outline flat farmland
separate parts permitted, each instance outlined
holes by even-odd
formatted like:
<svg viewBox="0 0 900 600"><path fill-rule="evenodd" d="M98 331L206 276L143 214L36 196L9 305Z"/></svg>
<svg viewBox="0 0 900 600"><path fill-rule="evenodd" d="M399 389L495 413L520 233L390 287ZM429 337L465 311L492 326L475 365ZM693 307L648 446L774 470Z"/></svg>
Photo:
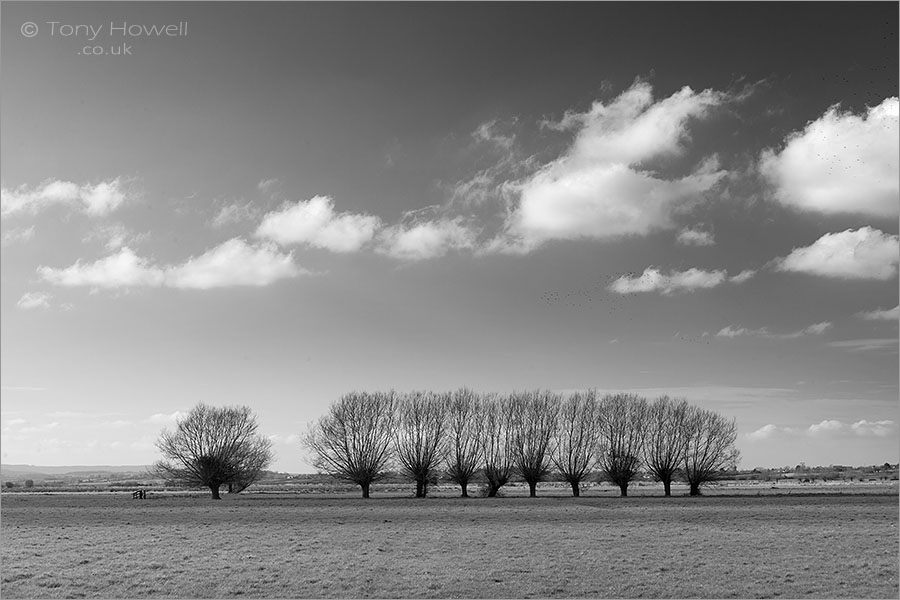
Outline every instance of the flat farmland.
<svg viewBox="0 0 900 600"><path fill-rule="evenodd" d="M7 598L260 597L499 597L845 597L898 598L898 500L895 487L890 494L800 495L713 495L701 497L604 497L410 498L262 494L224 495L220 502L192 495L158 495L142 501L125 494L5 494L2 499L2 596Z"/></svg>

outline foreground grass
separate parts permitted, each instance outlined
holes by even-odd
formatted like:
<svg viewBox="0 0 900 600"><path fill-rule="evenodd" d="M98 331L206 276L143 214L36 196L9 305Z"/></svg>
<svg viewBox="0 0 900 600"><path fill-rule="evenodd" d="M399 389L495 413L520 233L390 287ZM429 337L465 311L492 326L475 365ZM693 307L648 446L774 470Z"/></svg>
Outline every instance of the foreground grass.
<svg viewBox="0 0 900 600"><path fill-rule="evenodd" d="M898 597L898 497L894 495L585 498L414 499L243 495L214 502L204 497L164 496L138 501L120 494L6 495L2 501L2 597L37 597L279 597L720 597Z"/></svg>

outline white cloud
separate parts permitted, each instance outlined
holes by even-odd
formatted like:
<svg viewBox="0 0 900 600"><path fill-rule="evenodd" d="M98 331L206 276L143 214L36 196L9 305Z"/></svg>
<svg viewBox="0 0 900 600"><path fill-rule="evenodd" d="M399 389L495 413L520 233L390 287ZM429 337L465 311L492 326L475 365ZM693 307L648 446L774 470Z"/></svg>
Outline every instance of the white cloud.
<svg viewBox="0 0 900 600"><path fill-rule="evenodd" d="M35 230L34 225L26 228L15 228L4 231L0 240L0 246L7 247L19 243L24 243L30 241L34 236Z"/></svg>
<svg viewBox="0 0 900 600"><path fill-rule="evenodd" d="M775 196L779 202L796 209L826 213L858 213L878 217L897 217L900 204L900 181L897 176L900 166L899 126L900 102L894 97L885 99L880 105L868 108L866 114L861 116L842 112L836 106L829 109L822 117L808 124L804 130L788 137L785 147L780 153L768 150L761 155L760 170L776 187Z"/></svg>
<svg viewBox="0 0 900 600"><path fill-rule="evenodd" d="M266 178L268 179L263 179L258 182L257 187L260 192L266 193L270 193L281 184L278 178Z"/></svg>
<svg viewBox="0 0 900 600"><path fill-rule="evenodd" d="M480 124L472 134L472 136L476 141L488 143L496 145L499 149L507 151L511 149L515 142L515 136L512 134L506 134L501 131L501 125L497 119Z"/></svg>
<svg viewBox="0 0 900 600"><path fill-rule="evenodd" d="M235 202L222 207L210 223L215 228L221 228L230 225L255 220L259 215L259 210L252 202L241 203Z"/></svg>
<svg viewBox="0 0 900 600"><path fill-rule="evenodd" d="M121 249L118 253L91 263L77 262L69 267L62 269L40 266L37 271L44 280L56 285L67 286L90 286L100 288L118 288L142 286L153 287L164 286L178 288L203 289L233 286L265 286L282 279L295 277L306 272L295 265L292 254L281 253L273 244L250 245L240 238L233 238L196 257L191 258L181 264L162 267L152 264L148 259L140 257L127 247Z"/></svg>
<svg viewBox="0 0 900 600"><path fill-rule="evenodd" d="M297 434L273 434L268 436L269 440L276 444L293 445L299 443L301 437Z"/></svg>
<svg viewBox="0 0 900 600"><path fill-rule="evenodd" d="M810 246L801 248L795 248L788 256L773 260L774 269L781 271L797 272L828 277L848 279L866 279L887 280L897 275L897 266L900 259L900 242L898 236L886 234L879 230L867 226L856 230L849 229L842 232L825 234Z"/></svg>
<svg viewBox="0 0 900 600"><path fill-rule="evenodd" d="M711 289L727 282L741 283L752 277L755 271L743 271L738 275L730 278L725 270L708 271L695 268L691 268L685 271L672 271L668 274L664 274L658 269L652 266L646 268L640 276L623 275L613 282L608 289L619 294L650 292L658 292L664 295L668 295L678 292L692 292L699 289Z"/></svg>
<svg viewBox="0 0 900 600"><path fill-rule="evenodd" d="M728 280L732 283L741 284L747 281L756 275L756 271L748 269L746 270L742 270L739 274L732 277Z"/></svg>
<svg viewBox="0 0 900 600"><path fill-rule="evenodd" d="M191 258L181 265L166 270L166 285L178 288L205 289L234 286L265 286L282 279L295 277L305 272L297 267L293 261L293 255L281 253L274 244L250 245L240 238L233 238L199 256Z"/></svg>
<svg viewBox="0 0 900 600"><path fill-rule="evenodd" d="M822 436L840 433L846 430L846 426L842 422L835 420L824 420L818 423L810 425L806 431L807 434L811 436Z"/></svg>
<svg viewBox="0 0 900 600"><path fill-rule="evenodd" d="M116 251L124 247L141 242L149 237L149 233L136 234L128 228L121 224L117 223L111 225L97 226L84 237L82 241L87 242L96 241L100 241L108 251Z"/></svg>
<svg viewBox="0 0 900 600"><path fill-rule="evenodd" d="M681 155L688 137L688 122L705 117L711 109L725 101L725 95L709 90L698 93L686 87L667 98L654 102L650 84L638 82L607 105L597 100L586 113L566 115L567 127L577 128L573 145L562 155L519 184L520 196L518 206L509 214L502 237L491 248L509 252L527 252L550 240L603 239L627 235L643 235L653 231L673 227L672 215L698 199L725 175L714 158L708 159L691 173L678 179L664 179L647 169L645 164L656 158Z"/></svg>
<svg viewBox="0 0 900 600"><path fill-rule="evenodd" d="M891 309L883 309L879 308L873 311L863 312L857 313L856 316L865 320L875 320L898 321L900 318L900 305L899 305Z"/></svg>
<svg viewBox="0 0 900 600"><path fill-rule="evenodd" d="M851 429L853 433L859 436L866 436L885 437L891 435L897 430L897 426L895 422L891 420L884 420L872 422L865 420L861 420L851 424Z"/></svg>
<svg viewBox="0 0 900 600"><path fill-rule="evenodd" d="M50 307L50 300L52 297L50 294L42 292L27 292L21 297L17 303L17 307L25 310L41 308L45 309Z"/></svg>
<svg viewBox="0 0 900 600"><path fill-rule="evenodd" d="M156 424L162 424L167 425L176 423L181 419L187 416L187 412L177 410L172 413L156 413L147 418L145 422Z"/></svg>
<svg viewBox="0 0 900 600"><path fill-rule="evenodd" d="M898 338L872 338L870 339L864 339L846 340L829 342L827 345L831 347L840 348L850 352L860 352L886 350L895 350L898 343Z"/></svg>
<svg viewBox="0 0 900 600"><path fill-rule="evenodd" d="M272 240L282 245L303 244L336 252L355 252L372 239L381 224L379 217L349 213L335 213L332 198L325 196L316 196L307 201L299 201L295 204L285 204L280 210L271 212L265 215L255 234L256 237Z"/></svg>
<svg viewBox="0 0 900 600"><path fill-rule="evenodd" d="M679 233L677 237L677 242L682 245L691 246L710 246L715 245L715 241L714 234L710 232L696 229L684 228Z"/></svg>
<svg viewBox="0 0 900 600"><path fill-rule="evenodd" d="M48 180L33 188L23 185L11 190L4 188L0 191L0 215L8 216L24 212L34 214L47 207L56 204L74 206L93 216L100 216L108 214L123 204L126 199L125 183L120 177L93 184L77 184L72 182L56 180Z"/></svg>
<svg viewBox="0 0 900 600"><path fill-rule="evenodd" d="M768 424L753 432L743 435L747 440L755 442L768 440L778 435L782 435L819 438L825 438L844 437L850 435L855 435L861 437L885 437L895 434L897 430L897 424L891 420L869 421L863 419L850 424L834 419L826 419L805 428L789 427L782 427L772 424Z"/></svg>
<svg viewBox="0 0 900 600"><path fill-rule="evenodd" d="M722 337L731 339L742 336L751 336L772 339L794 339L810 335L821 335L832 328L832 323L826 321L811 325L801 330L785 334L773 333L766 327L755 329L749 329L744 327L729 325L723 328L717 333L717 337Z"/></svg>
<svg viewBox="0 0 900 600"><path fill-rule="evenodd" d="M398 259L411 261L428 259L443 256L452 250L472 249L475 245L476 233L465 224L461 218L418 222L410 225L400 224L384 229L379 236L378 252Z"/></svg>
<svg viewBox="0 0 900 600"><path fill-rule="evenodd" d="M769 439L777 433L779 428L773 424L768 424L750 433L744 435L745 438L751 441L760 441Z"/></svg>
<svg viewBox="0 0 900 600"><path fill-rule="evenodd" d="M60 269L44 266L38 267L37 271L41 278L52 284L69 287L82 286L89 286L101 288L114 288L140 286L162 286L166 277L163 270L150 264L148 260L138 256L129 247L124 247L117 253L91 263L83 263L79 260L74 264L66 268Z"/></svg>

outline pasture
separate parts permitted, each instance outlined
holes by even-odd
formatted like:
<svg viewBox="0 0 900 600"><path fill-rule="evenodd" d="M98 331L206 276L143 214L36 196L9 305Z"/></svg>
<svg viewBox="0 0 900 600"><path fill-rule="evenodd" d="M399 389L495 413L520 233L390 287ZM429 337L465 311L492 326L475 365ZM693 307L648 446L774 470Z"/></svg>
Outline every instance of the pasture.
<svg viewBox="0 0 900 600"><path fill-rule="evenodd" d="M2 499L2 596L7 598L290 597L554 597L869 597L898 598L898 498L895 486L880 494L707 495L700 498L644 496L622 498L587 495L578 499L556 495L533 498L374 497L367 501L349 495L243 494L216 502L199 495L152 495L146 500L131 500L131 493L73 494L5 494Z"/></svg>

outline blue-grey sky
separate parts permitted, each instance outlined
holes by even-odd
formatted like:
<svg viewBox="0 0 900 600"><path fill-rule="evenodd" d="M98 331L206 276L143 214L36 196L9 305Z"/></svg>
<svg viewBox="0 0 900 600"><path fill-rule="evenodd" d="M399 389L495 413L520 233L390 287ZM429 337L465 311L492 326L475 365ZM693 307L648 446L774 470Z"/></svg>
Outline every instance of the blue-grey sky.
<svg viewBox="0 0 900 600"><path fill-rule="evenodd" d="M279 470L310 470L299 438L332 401L351 390L583 388L681 396L737 420L743 467L897 462L898 432L898 17L895 3L490 3L2 3L2 271L0 279L3 463L62 464L144 464L154 461L157 433L198 402L251 405L265 434L274 438Z"/></svg>

